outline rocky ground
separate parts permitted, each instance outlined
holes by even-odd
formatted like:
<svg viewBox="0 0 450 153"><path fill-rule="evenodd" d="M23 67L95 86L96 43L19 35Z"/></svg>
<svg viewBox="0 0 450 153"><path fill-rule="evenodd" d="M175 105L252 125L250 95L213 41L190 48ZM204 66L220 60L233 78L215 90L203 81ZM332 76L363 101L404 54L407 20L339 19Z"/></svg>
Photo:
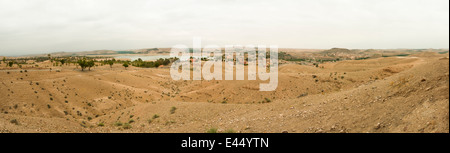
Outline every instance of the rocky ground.
<svg viewBox="0 0 450 153"><path fill-rule="evenodd" d="M53 67L51 72L45 68L48 62L38 63L42 69L6 69L4 64L0 65L0 98L0 132L170 132L197 132L201 133L209 131L226 132L255 132L260 133L299 132L347 132L427 132L449 132L449 63L448 54L423 53L404 57L391 57L363 60L354 60L322 64L323 68L291 64L279 65L279 83L276 92L259 92L259 81L172 81L168 68L144 69L132 67L125 69L119 65L94 67L91 71L82 72L74 66Z"/></svg>

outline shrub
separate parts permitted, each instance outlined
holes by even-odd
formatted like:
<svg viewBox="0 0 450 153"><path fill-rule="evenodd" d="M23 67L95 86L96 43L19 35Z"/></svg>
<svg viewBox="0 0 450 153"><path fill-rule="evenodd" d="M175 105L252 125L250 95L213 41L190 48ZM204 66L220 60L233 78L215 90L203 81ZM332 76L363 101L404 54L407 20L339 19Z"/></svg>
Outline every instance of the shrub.
<svg viewBox="0 0 450 153"><path fill-rule="evenodd" d="M125 123L125 125L124 123L122 127L125 129L131 129L132 128L131 124L127 123Z"/></svg>
<svg viewBox="0 0 450 153"><path fill-rule="evenodd" d="M128 123L131 123L129 124L136 122L132 119L130 119Z"/></svg>
<svg viewBox="0 0 450 153"><path fill-rule="evenodd" d="M224 132L225 133L235 133L237 132L232 129L229 129Z"/></svg>
<svg viewBox="0 0 450 153"><path fill-rule="evenodd" d="M152 119L156 119L160 117L158 114L155 114L152 118Z"/></svg>
<svg viewBox="0 0 450 153"><path fill-rule="evenodd" d="M207 130L206 133L217 133L218 132L217 128L211 128Z"/></svg>
<svg viewBox="0 0 450 153"><path fill-rule="evenodd" d="M268 103L272 102L271 101L271 99L267 98L265 98L265 101Z"/></svg>
<svg viewBox="0 0 450 153"><path fill-rule="evenodd" d="M124 124L119 121L113 124L116 126L122 126Z"/></svg>
<svg viewBox="0 0 450 153"><path fill-rule="evenodd" d="M102 122L98 123L99 128L100 127L103 127L105 125L103 124L105 123Z"/></svg>
<svg viewBox="0 0 450 153"><path fill-rule="evenodd" d="M14 119L13 119L9 122L16 125L20 125L19 124L18 120Z"/></svg>

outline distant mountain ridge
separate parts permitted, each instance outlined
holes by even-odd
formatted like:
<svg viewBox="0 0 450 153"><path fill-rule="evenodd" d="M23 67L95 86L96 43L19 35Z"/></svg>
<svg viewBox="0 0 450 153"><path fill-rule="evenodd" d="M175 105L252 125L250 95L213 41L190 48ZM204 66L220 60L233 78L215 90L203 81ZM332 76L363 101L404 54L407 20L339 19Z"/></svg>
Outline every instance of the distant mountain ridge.
<svg viewBox="0 0 450 153"><path fill-rule="evenodd" d="M27 56L38 56L36 57L43 56L48 56L48 54L51 54L49 55L59 57L68 56L86 56L105 55L111 55L130 54L166 54L170 53L170 48L145 48L145 49L125 50L97 50L91 51L71 52L56 52L50 53L44 54L24 55Z"/></svg>

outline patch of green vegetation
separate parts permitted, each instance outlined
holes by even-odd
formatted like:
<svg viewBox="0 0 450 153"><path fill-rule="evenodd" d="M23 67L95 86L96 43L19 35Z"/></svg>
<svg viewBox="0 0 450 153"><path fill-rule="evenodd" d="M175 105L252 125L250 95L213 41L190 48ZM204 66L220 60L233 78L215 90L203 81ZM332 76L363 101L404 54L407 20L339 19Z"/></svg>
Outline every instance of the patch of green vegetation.
<svg viewBox="0 0 450 153"><path fill-rule="evenodd" d="M306 61L306 59L297 58L299 59L295 58L292 58L294 59L286 59L286 61Z"/></svg>
<svg viewBox="0 0 450 153"><path fill-rule="evenodd" d="M158 118L161 117L157 114L154 114L152 118L153 120Z"/></svg>
<svg viewBox="0 0 450 153"><path fill-rule="evenodd" d="M168 121L164 124L166 125L173 124L177 122L170 120L172 121Z"/></svg>
<svg viewBox="0 0 450 153"><path fill-rule="evenodd" d="M354 59L356 60L365 60L371 58L369 57L361 57L359 58Z"/></svg>
<svg viewBox="0 0 450 153"><path fill-rule="evenodd" d="M399 55L394 55L397 56L409 56L411 54L397 54Z"/></svg>
<svg viewBox="0 0 450 153"><path fill-rule="evenodd" d="M124 124L119 121L117 122L116 123L115 121L114 126L122 126Z"/></svg>
<svg viewBox="0 0 450 153"><path fill-rule="evenodd" d="M19 125L19 123L17 119L13 119L9 121L11 122L10 123L17 125Z"/></svg>
<svg viewBox="0 0 450 153"><path fill-rule="evenodd" d="M117 54L137 54L135 52L131 51L117 51Z"/></svg>
<svg viewBox="0 0 450 153"><path fill-rule="evenodd" d="M132 127L130 123L126 123L124 124L123 124L122 128L125 129L131 129Z"/></svg>
<svg viewBox="0 0 450 153"><path fill-rule="evenodd" d="M211 128L207 130L206 133L218 133L218 129L216 128Z"/></svg>
<svg viewBox="0 0 450 153"><path fill-rule="evenodd" d="M136 67L149 68L159 67L161 65L168 65L172 62L178 59L174 58L167 58L165 59L161 58L155 61L148 61L150 62L144 61L140 58L136 60L132 62L131 61L131 65Z"/></svg>
<svg viewBox="0 0 450 153"><path fill-rule="evenodd" d="M237 132L232 129L228 129L223 133L235 133Z"/></svg>

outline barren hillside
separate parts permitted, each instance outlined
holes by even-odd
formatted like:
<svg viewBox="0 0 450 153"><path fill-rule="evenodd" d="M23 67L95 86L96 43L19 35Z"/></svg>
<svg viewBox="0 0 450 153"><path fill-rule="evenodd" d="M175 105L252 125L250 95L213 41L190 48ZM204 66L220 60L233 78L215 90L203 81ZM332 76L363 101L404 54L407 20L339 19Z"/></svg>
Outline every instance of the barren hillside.
<svg viewBox="0 0 450 153"><path fill-rule="evenodd" d="M259 92L259 81L172 81L168 68L144 69L132 67L126 70L119 65L94 67L91 71L82 72L73 66L52 67L52 71L45 69L5 69L5 64L1 64L0 105L0 132L205 132L209 129L216 128L221 132L227 131L242 132L419 132L449 132L449 63L448 54L424 53L403 57L388 57L364 60L354 60L323 64L323 68L293 64L279 65L279 83L276 92Z"/></svg>

